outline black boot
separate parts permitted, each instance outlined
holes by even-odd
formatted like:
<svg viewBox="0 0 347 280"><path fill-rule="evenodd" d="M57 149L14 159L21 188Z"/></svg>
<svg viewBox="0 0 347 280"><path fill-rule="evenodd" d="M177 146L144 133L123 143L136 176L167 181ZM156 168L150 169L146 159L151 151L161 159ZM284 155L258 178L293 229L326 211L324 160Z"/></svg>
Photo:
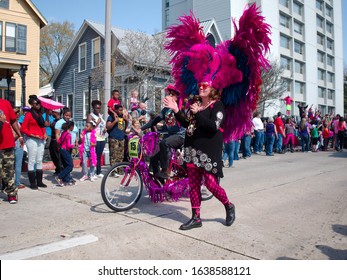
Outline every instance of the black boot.
<svg viewBox="0 0 347 280"><path fill-rule="evenodd" d="M235 220L235 206L229 202L230 203L228 203L224 205L226 210L226 226L231 226Z"/></svg>
<svg viewBox="0 0 347 280"><path fill-rule="evenodd" d="M198 214L196 213L196 209L192 209L192 218L186 223L181 225L179 229L182 230L189 230L193 228L201 227L202 225L201 219L200 218L200 214Z"/></svg>
<svg viewBox="0 0 347 280"><path fill-rule="evenodd" d="M38 188L36 184L36 175L35 171L28 171L28 176L30 184L30 188L34 190L37 190Z"/></svg>
<svg viewBox="0 0 347 280"><path fill-rule="evenodd" d="M47 188L47 185L42 182L43 174L42 168L41 170L37 169L36 172L37 186L43 188Z"/></svg>

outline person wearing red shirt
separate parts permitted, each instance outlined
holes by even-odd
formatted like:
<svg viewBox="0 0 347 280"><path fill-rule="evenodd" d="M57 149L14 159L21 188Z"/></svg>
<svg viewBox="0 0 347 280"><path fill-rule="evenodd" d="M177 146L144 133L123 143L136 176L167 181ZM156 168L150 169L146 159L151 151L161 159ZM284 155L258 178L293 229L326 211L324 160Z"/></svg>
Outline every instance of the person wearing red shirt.
<svg viewBox="0 0 347 280"><path fill-rule="evenodd" d="M40 100L38 99L36 95L29 95L29 104L32 106L30 111L25 116L23 123L21 127L21 132L26 135L26 144L28 151L28 176L30 184L30 188L36 190L40 187L46 188L48 186L42 182L43 174L42 168L42 164L44 149L45 144L44 143L46 137L45 122L42 116L42 109ZM36 172L34 168L36 164Z"/></svg>
<svg viewBox="0 0 347 280"><path fill-rule="evenodd" d="M114 107L116 105L121 105L121 103L119 99L120 94L118 90L116 89L114 89L111 94L111 98L108 102L108 114L113 115L115 114Z"/></svg>
<svg viewBox="0 0 347 280"><path fill-rule="evenodd" d="M282 153L283 139L285 138L285 134L284 125L281 115L282 116L281 112L278 112L277 116L274 121L275 127L276 125L277 135L277 139L275 143L275 148L277 152L278 153Z"/></svg>
<svg viewBox="0 0 347 280"><path fill-rule="evenodd" d="M15 157L14 155L15 139L13 135L12 129L14 130L18 138L21 145L23 146L23 138L20 131L17 121L17 117L10 103L6 100L0 98L0 164L0 174L2 182L2 186L7 194L8 196L8 201L12 204L17 203L18 197L18 189L14 183L14 167Z"/></svg>

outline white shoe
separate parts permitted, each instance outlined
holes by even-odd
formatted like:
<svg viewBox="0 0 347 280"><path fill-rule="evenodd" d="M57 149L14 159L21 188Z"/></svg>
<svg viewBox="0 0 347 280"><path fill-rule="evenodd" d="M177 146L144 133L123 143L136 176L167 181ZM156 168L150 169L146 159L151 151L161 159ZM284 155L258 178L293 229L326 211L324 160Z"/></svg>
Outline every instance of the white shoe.
<svg viewBox="0 0 347 280"><path fill-rule="evenodd" d="M83 177L78 180L83 181L84 181L88 179L89 177L86 175L83 176Z"/></svg>
<svg viewBox="0 0 347 280"><path fill-rule="evenodd" d="M95 176L99 177L97 178L103 178L105 176L101 173Z"/></svg>
<svg viewBox="0 0 347 280"><path fill-rule="evenodd" d="M98 177L95 175L94 175L90 177L90 179L92 182L97 181Z"/></svg>

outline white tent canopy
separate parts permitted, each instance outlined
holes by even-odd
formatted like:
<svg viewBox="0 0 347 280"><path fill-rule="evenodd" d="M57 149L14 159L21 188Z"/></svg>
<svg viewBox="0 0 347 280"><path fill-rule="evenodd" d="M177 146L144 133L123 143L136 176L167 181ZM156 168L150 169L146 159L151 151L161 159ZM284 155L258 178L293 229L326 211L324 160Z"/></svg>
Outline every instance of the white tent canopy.
<svg viewBox="0 0 347 280"><path fill-rule="evenodd" d="M54 93L54 88L53 90L52 84L48 84L44 86L39 89L39 96L45 97L44 96L52 97Z"/></svg>

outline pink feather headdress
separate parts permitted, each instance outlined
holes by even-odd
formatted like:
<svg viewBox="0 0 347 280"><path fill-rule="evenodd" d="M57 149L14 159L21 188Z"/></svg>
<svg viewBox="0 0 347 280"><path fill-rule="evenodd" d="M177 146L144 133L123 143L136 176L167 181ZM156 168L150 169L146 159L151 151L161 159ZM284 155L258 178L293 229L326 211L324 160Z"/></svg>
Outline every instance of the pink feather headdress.
<svg viewBox="0 0 347 280"><path fill-rule="evenodd" d="M225 106L226 116L223 127L224 141L241 137L245 131L249 130L251 126L251 114L255 109L259 94L261 82L261 69L269 69L269 63L265 56L271 43L270 34L270 26L264 20L255 4L245 10L239 21L238 27L233 19L235 33L234 37L221 43L213 48L206 39L199 21L192 13L179 18L181 24L170 27L167 31L167 42L164 46L171 56L172 74L175 81L175 86L183 98L192 94L198 94L198 82L209 82L216 89L222 92L221 100Z"/></svg>

